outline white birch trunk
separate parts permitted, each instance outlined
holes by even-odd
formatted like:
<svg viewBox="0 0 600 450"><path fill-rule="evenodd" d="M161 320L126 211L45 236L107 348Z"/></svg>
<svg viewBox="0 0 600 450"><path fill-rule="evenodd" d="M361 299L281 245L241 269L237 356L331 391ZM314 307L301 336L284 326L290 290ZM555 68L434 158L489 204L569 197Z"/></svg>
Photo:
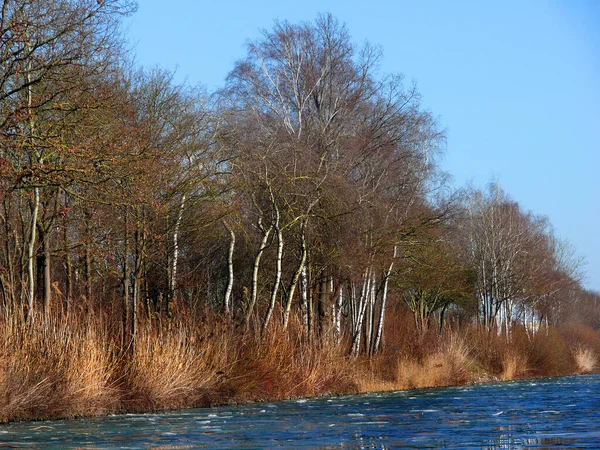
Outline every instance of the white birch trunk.
<svg viewBox="0 0 600 450"><path fill-rule="evenodd" d="M233 259L235 244L235 234L232 228L231 229L226 222L225 225L230 234L230 243L228 255L228 281L225 293L224 300L224 311L226 315L231 315L232 308L231 301L231 297L233 288L234 280L234 274Z"/></svg>
<svg viewBox="0 0 600 450"><path fill-rule="evenodd" d="M175 298L175 292L177 285L176 281L178 260L179 248L178 240L181 223L185 205L186 198L186 194L182 194L181 201L173 235L173 253L171 275L171 283L170 287L171 293L171 299Z"/></svg>
<svg viewBox="0 0 600 450"><path fill-rule="evenodd" d="M370 357L373 334L374 323L373 322L374 318L375 300L375 280L373 274L370 283L370 289L367 297L366 306L365 343L365 347L368 354Z"/></svg>
<svg viewBox="0 0 600 450"><path fill-rule="evenodd" d="M36 241L37 223L40 200L39 186L34 187L34 201L31 222L31 226L30 239L28 245L28 311L27 315L33 320L34 316L35 278L34 269L34 253ZM32 108L33 102L31 80L31 62L28 62L28 67L26 75L28 83L27 96L29 119L29 133L31 140L32 148L34 143L35 121L32 115ZM37 158L37 162L41 163L41 157L33 147L32 150ZM29 52L29 45L27 45L28 49Z"/></svg>
<svg viewBox="0 0 600 450"><path fill-rule="evenodd" d="M264 320L261 332L263 335L266 331L269 323L275 306L277 294L278 294L281 279L282 269L282 265L283 245L284 245L282 232L279 226L279 212L276 208L276 217L275 228L277 235L278 244L276 262L276 278L274 282L270 298L269 306Z"/></svg>
<svg viewBox="0 0 600 450"><path fill-rule="evenodd" d="M356 285L354 281L350 281L350 289L349 308L350 312L351 324L352 336L354 335L354 331L358 320L358 307L356 297Z"/></svg>
<svg viewBox="0 0 600 450"><path fill-rule="evenodd" d="M304 313L304 320L305 330L308 336L310 333L310 314L308 304L308 279L306 265L303 265L301 272L301 297L302 309Z"/></svg>
<svg viewBox="0 0 600 450"><path fill-rule="evenodd" d="M386 308L387 303L387 299L389 280L391 276L394 265L394 261L397 256L398 246L394 245L392 260L387 270L384 275L381 302L381 306L377 331L373 348L373 354L377 353L382 343Z"/></svg>
<svg viewBox="0 0 600 450"><path fill-rule="evenodd" d="M288 291L284 313L283 320L283 329L285 330L288 326L292 303L297 283L300 278L301 274L305 269L305 266L307 258L307 249L305 236L304 231L304 223L301 226L301 259L299 264L292 278Z"/></svg>
<svg viewBox="0 0 600 450"><path fill-rule="evenodd" d="M363 284L357 310L357 320L353 332L353 340L351 350L352 357L357 357L359 353L363 323L368 297L370 293L371 275L371 270L369 267L365 272L365 276L363 280Z"/></svg>
<svg viewBox="0 0 600 450"><path fill-rule="evenodd" d="M343 303L343 285L340 285L339 292L336 303L334 305L334 316L335 338L335 345L339 345L341 337L341 319Z"/></svg>
<svg viewBox="0 0 600 450"><path fill-rule="evenodd" d="M39 188L35 186L34 191L34 203L31 221L31 226L30 239L28 245L28 316L33 320L34 312L35 281L34 266L34 253L36 241L37 223L40 199Z"/></svg>
<svg viewBox="0 0 600 450"><path fill-rule="evenodd" d="M251 315L255 305L257 297L258 283L258 277L260 262L263 253L267 246L268 239L271 233L272 227L266 228L262 227L262 221L263 220L259 219L259 227L263 232L263 237L258 251L255 257L253 268L251 295L250 303L246 312L245 317L245 322L246 328L249 324Z"/></svg>
<svg viewBox="0 0 600 450"><path fill-rule="evenodd" d="M393 268L394 263L393 260L384 276L380 315L379 316L379 321L375 341L373 348L373 354L377 353L381 345L382 341L384 323L387 297L389 279L391 275ZM394 258L396 254L396 249L394 249Z"/></svg>

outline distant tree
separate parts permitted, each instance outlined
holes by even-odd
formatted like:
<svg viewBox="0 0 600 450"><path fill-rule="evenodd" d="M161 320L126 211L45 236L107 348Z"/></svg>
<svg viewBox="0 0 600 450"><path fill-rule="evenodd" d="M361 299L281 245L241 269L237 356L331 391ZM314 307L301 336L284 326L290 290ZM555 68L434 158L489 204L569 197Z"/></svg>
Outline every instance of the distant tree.
<svg viewBox="0 0 600 450"><path fill-rule="evenodd" d="M480 303L479 311L481 322L489 329L501 324L507 331L514 320L530 324L533 330L544 314L543 310L557 294L577 282L579 264L569 255L553 236L548 221L531 213L522 211L518 203L511 200L497 184L491 184L486 193L473 191L468 195L467 206L466 247L470 253L471 264L476 275L476 288Z"/></svg>
<svg viewBox="0 0 600 450"><path fill-rule="evenodd" d="M467 300L473 295L472 277L467 262L461 259L461 253L457 246L457 241L452 237L453 229L447 226L437 226L429 232L422 242L406 252L404 256L404 263L400 266L397 278L403 293L405 303L414 316L416 328L422 336L429 330L430 322L434 314L438 313L439 325L443 325L443 316L447 308Z"/></svg>

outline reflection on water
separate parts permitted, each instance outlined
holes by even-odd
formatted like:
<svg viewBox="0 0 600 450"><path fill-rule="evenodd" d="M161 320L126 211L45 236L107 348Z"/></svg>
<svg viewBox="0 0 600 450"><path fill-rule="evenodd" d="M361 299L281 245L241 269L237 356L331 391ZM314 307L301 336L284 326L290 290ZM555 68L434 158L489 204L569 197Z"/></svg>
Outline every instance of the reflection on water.
<svg viewBox="0 0 600 450"><path fill-rule="evenodd" d="M174 413L113 416L85 420L19 423L0 426L0 448L120 448L124 449L245 448L461 448L509 449L526 448L600 448L600 375L585 376L415 391L290 401L277 403L182 411Z"/></svg>

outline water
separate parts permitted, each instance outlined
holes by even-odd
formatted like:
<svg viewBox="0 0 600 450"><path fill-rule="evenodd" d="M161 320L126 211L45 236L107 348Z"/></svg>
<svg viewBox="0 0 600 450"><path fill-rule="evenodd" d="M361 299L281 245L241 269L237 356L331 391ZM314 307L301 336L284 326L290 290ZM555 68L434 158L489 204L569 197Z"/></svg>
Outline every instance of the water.
<svg viewBox="0 0 600 450"><path fill-rule="evenodd" d="M600 448L600 375L584 376L401 392L290 401L285 402L181 411L173 413L112 416L85 420L18 423L0 426L0 448L109 448L132 449L160 448L164 449L203 448L470 448L500 449L533 448Z"/></svg>

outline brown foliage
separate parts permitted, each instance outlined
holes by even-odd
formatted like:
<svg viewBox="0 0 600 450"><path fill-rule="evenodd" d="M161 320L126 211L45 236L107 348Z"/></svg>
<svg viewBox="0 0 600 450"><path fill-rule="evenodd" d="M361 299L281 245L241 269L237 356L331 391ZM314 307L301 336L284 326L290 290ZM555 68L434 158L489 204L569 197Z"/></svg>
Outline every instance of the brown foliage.
<svg viewBox="0 0 600 450"><path fill-rule="evenodd" d="M441 334L432 329L424 336L417 335L411 315L396 313L390 317L384 349L374 359L347 357L347 342L337 346L312 342L303 332L300 320L294 316L285 334L276 321L262 337L210 314L193 318L180 310L170 323L161 323L155 318L140 325L133 345L120 348L120 330L108 326L102 314L73 314L68 320L54 315L45 320L26 323L22 316L3 316L0 320L0 421L84 416L129 411L143 411L204 406L235 402L263 401L341 393L349 393L452 385L494 379L507 380L529 376L550 376L592 371L598 368L596 356L600 337L593 329L571 325L562 329L541 329L533 337L522 328L515 327L509 337L469 326L455 330L444 329Z"/></svg>

